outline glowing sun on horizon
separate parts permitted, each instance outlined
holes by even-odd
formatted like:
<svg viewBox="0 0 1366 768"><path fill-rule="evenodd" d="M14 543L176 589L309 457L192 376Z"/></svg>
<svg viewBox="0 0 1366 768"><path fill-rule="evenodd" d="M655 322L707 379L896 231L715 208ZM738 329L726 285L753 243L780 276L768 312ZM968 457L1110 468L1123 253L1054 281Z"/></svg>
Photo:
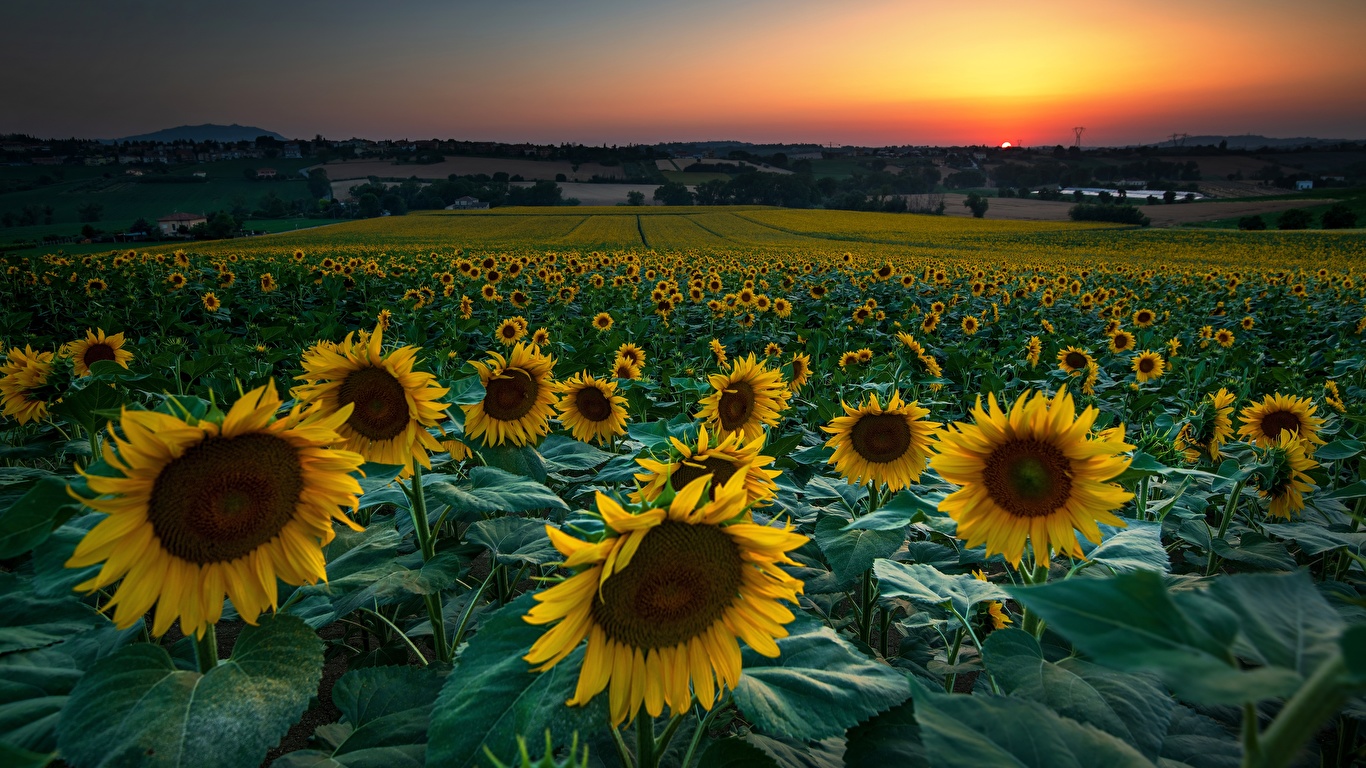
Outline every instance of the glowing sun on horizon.
<svg viewBox="0 0 1366 768"><path fill-rule="evenodd" d="M1009 141L1005 141L1000 145L1002 149L1012 148L1012 143Z"/></svg>

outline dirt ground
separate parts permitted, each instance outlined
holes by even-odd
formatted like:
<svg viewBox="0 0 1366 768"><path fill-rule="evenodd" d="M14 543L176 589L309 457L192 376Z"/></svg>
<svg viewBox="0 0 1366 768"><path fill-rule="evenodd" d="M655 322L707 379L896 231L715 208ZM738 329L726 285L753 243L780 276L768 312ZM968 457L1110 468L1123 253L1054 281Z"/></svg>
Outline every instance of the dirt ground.
<svg viewBox="0 0 1366 768"><path fill-rule="evenodd" d="M564 198L578 198L583 206L610 206L626 202L628 191L641 191L645 196L646 204L657 204L652 199L652 195L659 185L655 184L577 183L571 182L559 182Z"/></svg>
<svg viewBox="0 0 1366 768"><path fill-rule="evenodd" d="M1162 227L1258 214L1276 213L1292 208L1335 202L1331 200L1315 199L1311 201L1285 200L1234 202L1207 202L1153 206L1143 205L1138 206L1152 221L1153 225ZM986 218L1049 221L1066 221L1073 202L1061 202L1005 198L991 198ZM963 217L970 216L970 211L962 204L967 196L959 194L945 194L946 214Z"/></svg>
<svg viewBox="0 0 1366 768"><path fill-rule="evenodd" d="M493 174L499 172L522 176L528 180L554 180L557 174L563 173L570 181L588 181L594 174L603 177L622 176L622 169L591 163L581 164L576 172L568 161L546 161L517 158L451 157L440 163L422 165L416 164L397 165L386 160L361 160L330 163L312 168L324 168L330 180L364 179L371 175L383 178L408 178L416 175L419 179L445 179L450 175Z"/></svg>

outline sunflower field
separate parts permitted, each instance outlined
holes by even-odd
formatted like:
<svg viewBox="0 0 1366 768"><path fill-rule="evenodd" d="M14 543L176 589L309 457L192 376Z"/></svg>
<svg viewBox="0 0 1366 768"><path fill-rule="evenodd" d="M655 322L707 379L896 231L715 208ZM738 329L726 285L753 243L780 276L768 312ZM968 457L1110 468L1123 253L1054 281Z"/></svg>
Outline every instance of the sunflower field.
<svg viewBox="0 0 1366 768"><path fill-rule="evenodd" d="M286 236L84 255L0 255L0 764L8 766L832 766L1348 766L1366 759L1366 288L1361 234L1182 232L818 211L589 210L375 219Z"/></svg>

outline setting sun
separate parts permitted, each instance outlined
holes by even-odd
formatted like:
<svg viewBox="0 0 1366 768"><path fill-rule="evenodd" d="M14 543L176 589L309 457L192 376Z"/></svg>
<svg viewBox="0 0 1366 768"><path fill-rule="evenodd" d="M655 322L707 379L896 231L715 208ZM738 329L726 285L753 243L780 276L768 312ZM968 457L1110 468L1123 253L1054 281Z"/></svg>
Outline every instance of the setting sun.
<svg viewBox="0 0 1366 768"><path fill-rule="evenodd" d="M1009 141L1005 141L1000 145L1002 149L1006 149L1011 147L1012 143Z"/></svg>

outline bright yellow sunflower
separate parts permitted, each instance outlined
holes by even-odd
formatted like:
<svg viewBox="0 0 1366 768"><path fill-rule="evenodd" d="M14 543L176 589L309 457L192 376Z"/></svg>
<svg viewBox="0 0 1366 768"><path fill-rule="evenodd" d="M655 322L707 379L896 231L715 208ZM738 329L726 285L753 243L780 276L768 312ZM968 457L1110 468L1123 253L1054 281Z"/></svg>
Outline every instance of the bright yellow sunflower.
<svg viewBox="0 0 1366 768"><path fill-rule="evenodd" d="M248 624L255 624L259 613L277 605L277 578L295 586L326 580L322 546L333 540L333 520L360 530L343 512L343 507L356 508L361 489L352 474L365 462L359 454L334 448L344 440L338 429L350 415L351 405L327 414L322 407L299 404L277 420L280 401L273 383L248 392L233 405L221 422L187 420L157 412L123 410L118 431L110 430L103 458L120 476L83 475L96 497L80 501L106 515L82 540L65 566L79 568L104 562L98 574L75 588L89 592L123 580L106 608L115 608L114 621L119 629L134 625L155 605L152 635L162 636L179 617L182 633L201 635L220 618L225 595Z"/></svg>
<svg viewBox="0 0 1366 768"><path fill-rule="evenodd" d="M1212 461L1218 460L1220 447L1233 435L1231 417L1235 396L1222 387L1218 392L1207 394L1206 398L1192 414L1191 419L1183 425L1173 443L1174 450L1183 452L1186 461L1195 463L1203 453L1208 455Z"/></svg>
<svg viewBox="0 0 1366 768"><path fill-rule="evenodd" d="M106 336L103 329L87 330L86 338L70 342L66 348L66 352L72 359L75 372L80 378L90 375L90 366L97 362L111 360L126 369L134 354L122 348L125 342L123 332Z"/></svg>
<svg viewBox="0 0 1366 768"><path fill-rule="evenodd" d="M1303 493L1313 490L1314 484L1306 473L1320 465L1306 454L1306 443L1286 430L1280 433L1278 440L1269 451L1267 461L1271 466L1270 476L1260 483L1259 496L1268 499L1268 511L1272 516L1283 519L1289 519L1304 509Z"/></svg>
<svg viewBox="0 0 1366 768"><path fill-rule="evenodd" d="M1110 352L1118 353L1130 351L1134 347L1135 339L1133 335L1127 331L1123 330L1116 330L1110 337L1109 346Z"/></svg>
<svg viewBox="0 0 1366 768"><path fill-rule="evenodd" d="M893 491L899 491L918 481L926 465L934 432L940 427L940 423L921 420L930 412L918 405L918 401L904 402L897 390L884 407L880 404L876 392L857 409L841 401L845 414L820 429L832 435L825 445L834 448L834 454L828 460L849 483L871 484L884 483Z"/></svg>
<svg viewBox="0 0 1366 768"><path fill-rule="evenodd" d="M660 715L666 703L674 714L687 711L694 699L709 710L724 690L736 688L742 673L740 639L762 656L777 657L780 651L773 639L785 637L794 615L782 602L796 604L804 586L778 566L792 561L786 553L805 544L808 538L788 530L745 522L745 478L738 473L706 502L707 480L701 477L671 497L627 510L604 494L597 494L597 510L604 522L605 536L598 542L583 541L547 525L550 541L566 558L562 566L579 572L547 590L533 593L537 603L523 619L534 626L559 622L541 636L523 658L544 672L589 640L571 706L584 705L609 686L610 717L614 726L634 718L641 707L652 717Z"/></svg>
<svg viewBox="0 0 1366 768"><path fill-rule="evenodd" d="M319 402L324 413L333 414L354 403L354 409L338 430L345 440L344 448L357 452L370 462L404 466L403 475L409 474L414 460L430 469L429 453L442 452L442 444L427 430L443 421L446 404L437 401L449 390L440 386L432 374L414 369L419 348L405 345L386 353L382 351L383 329L378 323L372 333L349 334L340 344L318 344L305 353L302 360L303 374L295 378L306 382L294 388L292 394L302 402Z"/></svg>
<svg viewBox="0 0 1366 768"><path fill-rule="evenodd" d="M605 332L611 329L614 325L614 321L611 315L606 312L600 312L593 318L593 326L600 332Z"/></svg>
<svg viewBox="0 0 1366 768"><path fill-rule="evenodd" d="M811 359L809 354L797 352L793 354L791 362L792 378L789 387L794 394L798 392L808 380L811 373Z"/></svg>
<svg viewBox="0 0 1366 768"><path fill-rule="evenodd" d="M1070 375L1079 375L1091 364L1092 358L1088 352L1075 347L1070 346L1058 352L1057 359L1059 368Z"/></svg>
<svg viewBox="0 0 1366 768"><path fill-rule="evenodd" d="M1277 446L1280 433L1287 430L1293 432L1298 439L1306 442L1306 453L1312 456L1316 446L1325 444L1317 434L1325 420L1314 416L1317 409L1310 399L1277 393L1265 396L1262 401L1248 406L1240 412L1240 418L1243 423L1238 433L1261 448Z"/></svg>
<svg viewBox="0 0 1366 768"><path fill-rule="evenodd" d="M513 319L505 319L500 324L495 333L495 335L499 342L505 346L512 346L522 339L526 334L526 328Z"/></svg>
<svg viewBox="0 0 1366 768"><path fill-rule="evenodd" d="M607 379L598 380L585 371L566 380L559 385L561 397L555 407L560 412L560 421L568 428L575 439L584 442L606 443L613 435L625 435L627 418L626 398L617 394L617 382Z"/></svg>
<svg viewBox="0 0 1366 768"><path fill-rule="evenodd" d="M485 445L496 446L508 442L516 446L532 444L549 432L549 419L553 417L557 396L557 386L552 377L555 358L540 353L535 347L517 344L507 357L491 352L489 361L471 363L478 371L485 388L485 396L479 403L461 406L466 415L465 434L471 439L481 437Z"/></svg>
<svg viewBox="0 0 1366 768"><path fill-rule="evenodd" d="M7 353L5 362L0 367L0 414L18 421L20 425L42 420L47 414L48 404L48 379L52 372L54 352L36 352L27 344L24 349L12 348Z"/></svg>
<svg viewBox="0 0 1366 768"><path fill-rule="evenodd" d="M1075 530L1097 544L1101 537L1097 522L1124 527L1124 521L1112 513L1133 495L1109 481L1127 469L1131 457L1118 455L1134 449L1126 443L1091 435L1091 428L1099 412L1090 406L1078 416L1072 398L1064 389L1050 399L1041 393L1023 393L1006 413L991 394L988 410L983 410L980 395L973 411L974 423L957 423L939 433L931 465L944 480L962 487L942 501L938 507L958 522L957 534L972 548L985 543L987 557L999 553L1016 567L1023 558L1026 539L1032 543L1036 565L1046 566L1054 550L1079 558L1084 557Z"/></svg>
<svg viewBox="0 0 1366 768"><path fill-rule="evenodd" d="M612 377L620 379L634 380L638 380L642 378L642 371L641 367L632 363L628 359L622 358L617 358L613 364L613 370Z"/></svg>
<svg viewBox="0 0 1366 768"><path fill-rule="evenodd" d="M762 436L764 424L775 428L782 410L786 410L790 394L779 371L768 369L763 361L756 361L754 353L745 358L737 358L724 374L714 374L708 377L714 391L702 399L701 408L696 417L712 425L718 432L726 434L741 432L748 441Z"/></svg>
<svg viewBox="0 0 1366 768"><path fill-rule="evenodd" d="M765 440L745 441L738 433L722 436L707 433L706 425L700 425L695 446L670 437L675 452L663 462L648 458L637 459L637 463L646 471L634 476L640 487L629 498L635 503L657 499L669 487L677 490L704 476L713 476L712 492L724 485L737 473L745 476L746 505L776 497L777 489L774 479L781 475L781 470L764 468L776 461L774 457L761 455Z"/></svg>
<svg viewBox="0 0 1366 768"><path fill-rule="evenodd" d="M1163 375L1166 365L1164 360L1159 354L1149 351L1145 351L1134 357L1131 367L1135 373L1137 382L1142 383L1155 379Z"/></svg>
<svg viewBox="0 0 1366 768"><path fill-rule="evenodd" d="M618 349L615 358L628 360L634 365L640 367L644 366L646 359L646 353L642 348L632 342L623 343Z"/></svg>

